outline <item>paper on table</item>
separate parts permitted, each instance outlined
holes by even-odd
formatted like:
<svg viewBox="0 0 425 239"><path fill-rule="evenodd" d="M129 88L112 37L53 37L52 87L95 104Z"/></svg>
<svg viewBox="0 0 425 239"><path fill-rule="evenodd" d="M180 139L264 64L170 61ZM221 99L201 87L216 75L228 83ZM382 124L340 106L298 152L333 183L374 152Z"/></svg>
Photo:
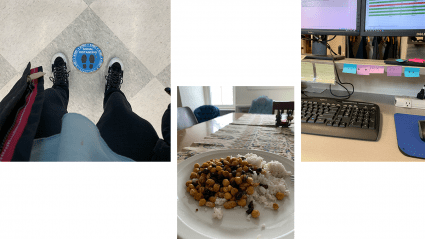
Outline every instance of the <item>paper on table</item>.
<svg viewBox="0 0 425 239"><path fill-rule="evenodd" d="M383 74L385 69L385 66L377 66L373 65L371 66L370 67L370 74L374 73L377 74Z"/></svg>
<svg viewBox="0 0 425 239"><path fill-rule="evenodd" d="M334 65L332 64L316 64L318 63L315 64L316 70L316 82L320 83L335 84L335 76Z"/></svg>
<svg viewBox="0 0 425 239"><path fill-rule="evenodd" d="M301 80L304 81L314 81L314 75L313 64L309 62L301 62Z"/></svg>
<svg viewBox="0 0 425 239"><path fill-rule="evenodd" d="M401 76L403 69L403 67L401 66L388 66L387 69L387 76Z"/></svg>
<svg viewBox="0 0 425 239"><path fill-rule="evenodd" d="M344 64L343 71L343 73L347 73L356 74L357 70L357 65L355 64Z"/></svg>
<svg viewBox="0 0 425 239"><path fill-rule="evenodd" d="M357 74L360 75L369 75L370 73L370 66L368 65L358 65L357 68Z"/></svg>
<svg viewBox="0 0 425 239"><path fill-rule="evenodd" d="M412 68L406 67L404 70L404 76L407 77L419 77L420 73L420 68Z"/></svg>

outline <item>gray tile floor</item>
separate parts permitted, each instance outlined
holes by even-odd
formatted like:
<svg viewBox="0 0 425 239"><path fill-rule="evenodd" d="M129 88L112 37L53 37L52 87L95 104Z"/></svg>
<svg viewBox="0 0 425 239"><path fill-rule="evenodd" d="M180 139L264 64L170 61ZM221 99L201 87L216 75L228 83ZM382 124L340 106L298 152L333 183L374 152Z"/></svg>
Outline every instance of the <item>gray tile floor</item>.
<svg viewBox="0 0 425 239"><path fill-rule="evenodd" d="M19 5L12 0L0 1L0 29L5 29L0 32L0 100L4 97L19 78L28 62L34 67L42 65L46 73L45 82L46 89L53 85L48 78L51 74L51 57L58 52L64 52L68 59L70 74L70 99L67 111L83 114L96 124L103 111L102 104L106 70L109 60L114 57L120 57L124 64L124 79L122 90L131 104L133 109L137 114L151 122L161 137L160 129L162 116L171 99L162 89L171 86L170 75L170 0L162 0L158 1L148 0L139 1L135 0L58 0L54 1L36 0L26 5ZM93 43L101 49L104 57L104 62L99 70L93 73L83 73L77 70L71 62L74 49L84 43Z"/></svg>

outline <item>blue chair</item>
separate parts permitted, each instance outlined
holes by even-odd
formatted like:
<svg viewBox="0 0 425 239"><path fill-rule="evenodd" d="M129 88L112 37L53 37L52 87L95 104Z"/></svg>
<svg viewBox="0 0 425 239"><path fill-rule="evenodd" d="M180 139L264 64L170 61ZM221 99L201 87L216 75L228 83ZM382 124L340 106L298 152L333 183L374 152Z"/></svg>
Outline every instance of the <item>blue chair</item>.
<svg viewBox="0 0 425 239"><path fill-rule="evenodd" d="M249 110L249 113L260 114L273 114L273 100L270 99L266 96L261 96L256 99L252 101L252 104Z"/></svg>
<svg viewBox="0 0 425 239"><path fill-rule="evenodd" d="M219 116L220 115L220 111L216 106L210 105L204 105L195 109L194 113L199 123L207 121L215 118Z"/></svg>

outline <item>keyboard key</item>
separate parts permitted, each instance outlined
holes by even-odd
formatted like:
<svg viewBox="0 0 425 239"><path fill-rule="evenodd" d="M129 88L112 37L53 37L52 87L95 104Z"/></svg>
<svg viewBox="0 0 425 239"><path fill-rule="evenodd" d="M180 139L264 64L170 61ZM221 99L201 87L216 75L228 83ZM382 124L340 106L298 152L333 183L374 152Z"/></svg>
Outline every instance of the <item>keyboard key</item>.
<svg viewBox="0 0 425 239"><path fill-rule="evenodd" d="M318 124L325 124L326 119L320 118L318 118L315 123Z"/></svg>
<svg viewBox="0 0 425 239"><path fill-rule="evenodd" d="M306 117L302 117L301 120L302 123L306 123L307 122L309 118Z"/></svg>
<svg viewBox="0 0 425 239"><path fill-rule="evenodd" d="M342 122L341 122L339 126L339 127L344 128L346 127L346 123Z"/></svg>

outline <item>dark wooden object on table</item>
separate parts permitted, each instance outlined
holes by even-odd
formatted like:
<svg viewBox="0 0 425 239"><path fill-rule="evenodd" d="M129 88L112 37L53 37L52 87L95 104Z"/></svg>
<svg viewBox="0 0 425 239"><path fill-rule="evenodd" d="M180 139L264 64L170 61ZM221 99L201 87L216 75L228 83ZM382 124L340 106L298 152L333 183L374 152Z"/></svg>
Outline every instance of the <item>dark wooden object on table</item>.
<svg viewBox="0 0 425 239"><path fill-rule="evenodd" d="M276 118L276 127L289 127L291 124L291 122L293 119L294 102L278 102L274 101L273 104L273 112L274 114L277 109ZM288 116L286 122L282 122L281 120L281 116L284 112L286 110Z"/></svg>

